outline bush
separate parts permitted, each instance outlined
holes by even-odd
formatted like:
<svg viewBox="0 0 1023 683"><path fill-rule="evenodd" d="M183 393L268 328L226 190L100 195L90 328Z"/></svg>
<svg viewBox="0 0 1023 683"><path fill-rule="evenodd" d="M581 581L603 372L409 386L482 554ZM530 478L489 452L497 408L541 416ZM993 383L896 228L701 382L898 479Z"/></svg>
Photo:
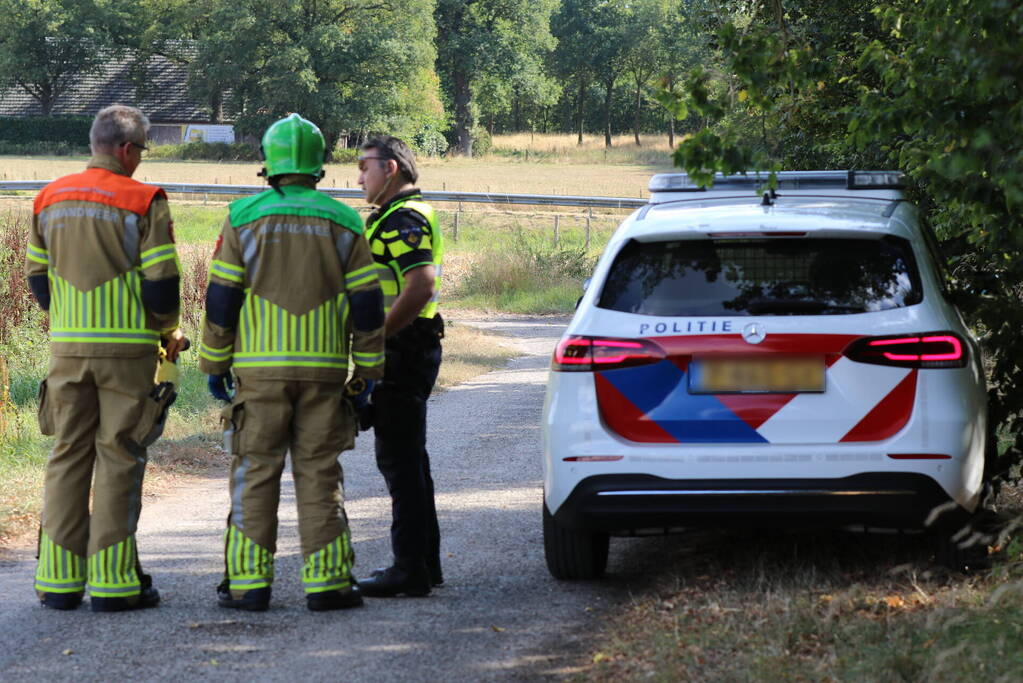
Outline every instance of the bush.
<svg viewBox="0 0 1023 683"><path fill-rule="evenodd" d="M331 154L331 162L339 164L353 164L357 162L361 150L357 147L351 148L346 148L336 147Z"/></svg>
<svg viewBox="0 0 1023 683"><path fill-rule="evenodd" d="M11 212L0 214L0 303L0 345L6 344L16 334L19 327L29 321L37 311L35 302L31 295L25 275L25 251L28 240L29 224L29 215Z"/></svg>
<svg viewBox="0 0 1023 683"><path fill-rule="evenodd" d="M187 143L158 145L150 149L148 156L155 159L182 160L231 161L260 161L259 149L256 145L245 142L228 143L195 141Z"/></svg>
<svg viewBox="0 0 1023 683"><path fill-rule="evenodd" d="M421 155L428 156L439 156L445 153L448 148L448 142L445 136L440 131L433 129L422 129L412 137L411 143L416 152Z"/></svg>
<svg viewBox="0 0 1023 683"><path fill-rule="evenodd" d="M465 276L458 284L454 292L455 299L465 299L468 304L495 307L516 312L568 312L581 292L581 283L592 271L594 261L583 249L555 247L541 238L520 231L512 248L495 249L485 252L476 259Z"/></svg>
<svg viewBox="0 0 1023 683"><path fill-rule="evenodd" d="M489 132L484 127L475 127L472 132L473 142L472 157L481 157L486 155L490 152L493 145L492 138Z"/></svg>
<svg viewBox="0 0 1023 683"><path fill-rule="evenodd" d="M91 153L88 144L80 145L64 142L35 142L29 143L4 141L0 139L0 155L23 156L76 156L87 155Z"/></svg>
<svg viewBox="0 0 1023 683"><path fill-rule="evenodd" d="M52 117L0 117L0 140L19 143L34 142L55 142L78 146L87 146L89 141L89 131L93 120L89 117Z"/></svg>

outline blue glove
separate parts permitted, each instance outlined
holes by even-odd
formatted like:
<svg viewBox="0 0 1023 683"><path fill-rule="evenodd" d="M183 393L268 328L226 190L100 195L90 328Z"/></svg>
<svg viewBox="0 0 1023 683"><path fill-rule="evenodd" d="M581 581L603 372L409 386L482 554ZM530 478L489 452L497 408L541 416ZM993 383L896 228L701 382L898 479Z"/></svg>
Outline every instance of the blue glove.
<svg viewBox="0 0 1023 683"><path fill-rule="evenodd" d="M209 392L214 398L227 403L231 403L234 386L232 375L229 371L218 375L208 375L208 388Z"/></svg>
<svg viewBox="0 0 1023 683"><path fill-rule="evenodd" d="M375 380L362 378L363 377L355 376L346 385L344 391L344 395L351 403L357 412L359 412L366 408L375 385Z"/></svg>

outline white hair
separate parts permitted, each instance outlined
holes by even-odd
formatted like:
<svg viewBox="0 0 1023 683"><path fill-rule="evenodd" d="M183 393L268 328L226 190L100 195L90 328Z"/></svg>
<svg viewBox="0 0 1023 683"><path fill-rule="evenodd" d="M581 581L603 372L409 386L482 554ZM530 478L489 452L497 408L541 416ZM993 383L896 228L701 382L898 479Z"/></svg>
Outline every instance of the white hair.
<svg viewBox="0 0 1023 683"><path fill-rule="evenodd" d="M141 110L130 106L115 104L102 109L97 113L90 130L90 145L93 153L111 153L120 145L126 142L134 142L143 145L151 123Z"/></svg>

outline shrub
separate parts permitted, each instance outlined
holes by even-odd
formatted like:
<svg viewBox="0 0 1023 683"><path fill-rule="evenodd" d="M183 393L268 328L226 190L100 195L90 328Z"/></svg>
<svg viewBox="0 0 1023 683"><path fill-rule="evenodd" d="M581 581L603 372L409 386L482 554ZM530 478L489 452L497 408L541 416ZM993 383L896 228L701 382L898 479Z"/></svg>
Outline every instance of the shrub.
<svg viewBox="0 0 1023 683"><path fill-rule="evenodd" d="M489 132L484 127L477 127L472 130L473 142L472 157L481 157L487 155L490 151L492 147L492 138Z"/></svg>
<svg viewBox="0 0 1023 683"><path fill-rule="evenodd" d="M0 140L0 155L23 156L73 156L90 155L90 149L87 143L80 145L62 141L58 142L35 142L29 143Z"/></svg>
<svg viewBox="0 0 1023 683"><path fill-rule="evenodd" d="M228 143L195 141L187 143L158 145L149 150L148 156L155 159L184 160L231 161L258 161L260 157L259 150L256 145L245 142Z"/></svg>
<svg viewBox="0 0 1023 683"><path fill-rule="evenodd" d="M440 131L433 129L423 129L417 133L412 137L411 144L418 154L426 156L439 156L445 153L448 148L448 143L446 138Z"/></svg>
<svg viewBox="0 0 1023 683"><path fill-rule="evenodd" d="M78 146L88 146L90 126L93 120L89 117L59 117L55 116L45 117L0 117L0 140L21 143L28 141L37 142L60 142Z"/></svg>
<svg viewBox="0 0 1023 683"><path fill-rule="evenodd" d="M36 310L36 304L31 295L24 272L25 264L25 251L28 238L29 221L26 214L10 212L0 216L0 345L6 343L19 326L27 322Z"/></svg>
<svg viewBox="0 0 1023 683"><path fill-rule="evenodd" d="M576 286L592 272L593 261L583 249L561 248L553 246L538 238L519 232L511 249L494 250L485 253L475 261L456 289L456 296L471 297L476 296L499 297L510 292L541 292L567 284Z"/></svg>

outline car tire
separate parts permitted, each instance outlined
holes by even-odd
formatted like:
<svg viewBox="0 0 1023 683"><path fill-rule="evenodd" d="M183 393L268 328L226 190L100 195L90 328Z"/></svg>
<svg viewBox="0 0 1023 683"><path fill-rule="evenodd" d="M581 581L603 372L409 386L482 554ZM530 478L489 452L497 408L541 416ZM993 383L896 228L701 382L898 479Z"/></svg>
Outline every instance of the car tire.
<svg viewBox="0 0 1023 683"><path fill-rule="evenodd" d="M970 516L968 521L956 530L933 535L936 563L953 572L968 573L989 568L991 564L987 546L996 544L1001 523L997 515L988 510L982 509Z"/></svg>
<svg viewBox="0 0 1023 683"><path fill-rule="evenodd" d="M543 528L545 557L550 574L555 578L561 580L576 580L599 579L603 574L607 565L609 545L609 534L583 532L567 528L556 521L544 503L543 508Z"/></svg>

